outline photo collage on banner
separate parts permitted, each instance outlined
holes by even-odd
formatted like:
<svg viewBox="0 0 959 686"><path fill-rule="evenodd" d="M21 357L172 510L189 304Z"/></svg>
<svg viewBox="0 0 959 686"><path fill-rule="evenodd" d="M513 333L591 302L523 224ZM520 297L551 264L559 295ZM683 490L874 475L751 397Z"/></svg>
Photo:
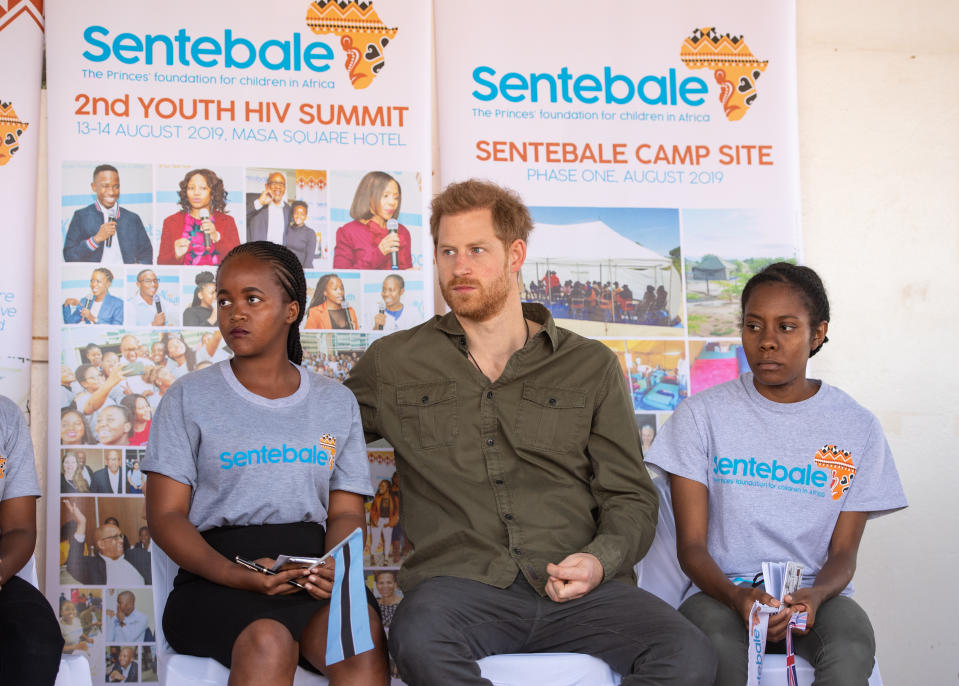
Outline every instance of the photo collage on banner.
<svg viewBox="0 0 959 686"><path fill-rule="evenodd" d="M604 343L620 362L645 450L683 398L749 371L739 339L739 297L748 278L770 262L800 260L794 4L751 2L718 9L703 0L674 7L646 1L592 3L587 15L572 1L552 2L547 10L497 0L477 6L442 0L436 2L437 68L442 182L485 177L518 191L530 208L534 226L521 276L522 299L548 307L557 324ZM542 10L549 15L550 33L529 32L543 21ZM496 49L501 42L518 47L506 53ZM469 25L468 35L454 28ZM610 49L629 44L628 52Z"/></svg>
<svg viewBox="0 0 959 686"><path fill-rule="evenodd" d="M166 3L163 15L150 17L120 1L82 8L60 0L49 4L48 69L50 128L50 227L51 359L60 364L59 381L51 381L51 460L49 521L54 522L48 546L48 594L60 619L66 651L88 657L95 683L158 681L157 631L162 618L155 610L150 557L154 547L146 517L142 463L155 410L174 381L233 356L216 325L216 269L233 246L264 239L289 247L304 268L308 303L300 326L305 368L341 383L374 338L419 324L433 314L432 256L425 209L431 195L429 77L429 2L289 2L264 19L259 7L235 13L225 29L220 12L179 0ZM369 537L365 560L367 582L384 607L393 608L401 596L394 579L407 547L398 521L398 485L389 448L369 452L374 497L368 498ZM193 16L190 48L175 50L182 21L176 16ZM357 61L346 53L347 38L370 43Z"/></svg>

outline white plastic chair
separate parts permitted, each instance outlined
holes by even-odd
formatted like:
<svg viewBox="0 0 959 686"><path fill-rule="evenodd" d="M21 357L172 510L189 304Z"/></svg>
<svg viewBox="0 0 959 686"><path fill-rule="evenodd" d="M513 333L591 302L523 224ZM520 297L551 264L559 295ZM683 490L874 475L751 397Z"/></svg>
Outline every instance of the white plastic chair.
<svg viewBox="0 0 959 686"><path fill-rule="evenodd" d="M647 555L636 566L639 586L677 608L691 584L690 579L683 573L676 555L676 530L668 478L658 476L653 479L659 493L660 504L656 535ZM768 654L764 657L761 681L761 686L782 686L786 683L786 655ZM814 667L797 654L796 659L798 686L811 686L814 676ZM877 661L869 680L869 686L883 686Z"/></svg>
<svg viewBox="0 0 959 686"><path fill-rule="evenodd" d="M622 678L603 661L590 655L571 653L539 653L537 654L507 654L491 656L478 661L482 676L489 680L496 686L528 686L532 684L547 684L551 686L618 686Z"/></svg>
<svg viewBox="0 0 959 686"><path fill-rule="evenodd" d="M479 661L482 674L496 686L526 686L532 683L548 683L552 686L618 686L621 678L603 661L588 655L565 653L551 654L498 655L485 658ZM226 686L230 671L214 659L177 654L168 644L162 630L163 611L178 567L154 542L151 549L158 671L160 684L183 686ZM322 686L329 683L325 678L298 667L294 679L294 686Z"/></svg>
<svg viewBox="0 0 959 686"><path fill-rule="evenodd" d="M61 658L60 667L54 686L92 686L91 672L89 663L83 655L64 654ZM32 557L17 575L35 587L39 588L35 557Z"/></svg>

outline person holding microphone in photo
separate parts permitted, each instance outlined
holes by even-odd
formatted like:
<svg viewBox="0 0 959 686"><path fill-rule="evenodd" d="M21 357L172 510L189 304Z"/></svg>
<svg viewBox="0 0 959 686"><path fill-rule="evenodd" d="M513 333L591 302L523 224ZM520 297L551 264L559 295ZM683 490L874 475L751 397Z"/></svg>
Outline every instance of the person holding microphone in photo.
<svg viewBox="0 0 959 686"><path fill-rule="evenodd" d="M153 248L141 219L136 213L120 208L118 202L120 195L120 180L118 170L110 164L101 164L94 169L91 187L96 197L93 203L74 212L64 242L63 257L66 262L94 262L116 264L150 264L153 260Z"/></svg>
<svg viewBox="0 0 959 686"><path fill-rule="evenodd" d="M395 178L383 171L371 171L362 178L356 190L350 209L352 221L340 227L336 233L333 269L350 269L403 270L412 268L410 231L398 221L401 203L401 189Z"/></svg>
<svg viewBox="0 0 959 686"><path fill-rule="evenodd" d="M341 278L336 274L325 274L319 278L309 305L305 329L341 329L354 330L358 328L358 322L356 313L353 307L345 305L346 299L345 287Z"/></svg>
<svg viewBox="0 0 959 686"><path fill-rule="evenodd" d="M78 299L72 297L65 299L63 306L63 319L65 324L73 324L77 323L115 325L123 324L123 301L108 292L115 276L110 270L104 267L94 269L90 279L90 293L82 298Z"/></svg>
<svg viewBox="0 0 959 686"><path fill-rule="evenodd" d="M405 305L401 299L405 291L405 282L402 276L395 274L389 274L384 279L381 293L382 303L378 311L373 318L373 330L395 331L403 329L422 323L423 319L420 313Z"/></svg>
<svg viewBox="0 0 959 686"><path fill-rule="evenodd" d="M326 661L327 626L333 578L332 559L311 567L290 567L270 576L235 562L237 556L269 568L280 554L320 556L365 523L364 497L373 494L359 411L355 398L343 386L304 369L298 328L306 306L306 283L301 265L292 251L271 242L259 241L241 245L226 256L216 276L218 328L235 355L175 381L155 412L145 459L147 523L154 542L181 567L162 617L164 634L178 653L214 658L231 669L230 684L292 684L297 663L324 672L334 684L385 684L387 676L386 643L373 595L367 598L374 648L327 666Z"/></svg>
<svg viewBox="0 0 959 686"><path fill-rule="evenodd" d="M222 180L210 169L196 169L188 172L178 186L181 211L167 217L163 223L157 263L165 265L217 265L228 252L240 242L235 220L226 213L227 194Z"/></svg>

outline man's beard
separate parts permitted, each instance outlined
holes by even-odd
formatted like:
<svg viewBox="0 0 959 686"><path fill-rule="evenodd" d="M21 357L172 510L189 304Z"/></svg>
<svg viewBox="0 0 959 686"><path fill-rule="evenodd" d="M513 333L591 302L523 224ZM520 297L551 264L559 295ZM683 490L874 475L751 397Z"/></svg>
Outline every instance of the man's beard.
<svg viewBox="0 0 959 686"><path fill-rule="evenodd" d="M480 322L489 320L498 314L504 308L509 296L510 277L508 269L504 269L502 276L494 280L486 288L477 280L466 278L454 278L444 284L440 284L441 292L445 301L456 315ZM457 286L469 285L477 290L467 295L457 293L453 289Z"/></svg>

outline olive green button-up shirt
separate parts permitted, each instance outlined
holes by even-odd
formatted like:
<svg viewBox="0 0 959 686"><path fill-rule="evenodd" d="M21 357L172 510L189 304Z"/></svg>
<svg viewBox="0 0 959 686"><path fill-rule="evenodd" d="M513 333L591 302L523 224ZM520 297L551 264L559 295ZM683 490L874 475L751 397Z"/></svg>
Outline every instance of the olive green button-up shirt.
<svg viewBox="0 0 959 686"><path fill-rule="evenodd" d="M367 440L385 437L394 447L401 494L400 520L414 550L401 569L399 583L405 590L433 576L460 576L505 589L521 572L535 589L545 595L546 563L557 563L573 552L593 553L603 565L604 581L615 578L635 582L632 568L651 545L657 520L658 497L644 466L634 414L618 359L606 346L555 326L548 311L539 305L524 305L524 316L545 326L510 358L501 376L493 383L468 360L465 333L452 313L373 342L345 382L358 399Z"/></svg>

